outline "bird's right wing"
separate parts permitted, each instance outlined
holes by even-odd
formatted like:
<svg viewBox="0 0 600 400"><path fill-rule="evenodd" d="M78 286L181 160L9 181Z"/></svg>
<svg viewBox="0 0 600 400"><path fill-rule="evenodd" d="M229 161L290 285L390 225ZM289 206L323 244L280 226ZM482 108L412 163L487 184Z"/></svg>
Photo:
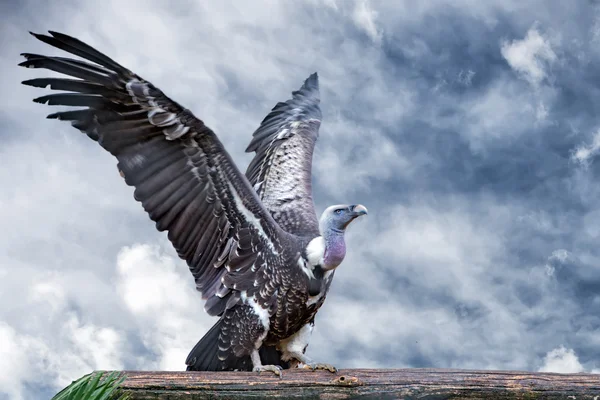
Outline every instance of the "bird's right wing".
<svg viewBox="0 0 600 400"><path fill-rule="evenodd" d="M188 110L166 96L161 90L90 46L72 37L52 31L50 36L33 34L41 41L81 57L87 61L23 53L26 60L19 65L30 68L43 68L68 75L77 79L55 78L39 78L22 82L30 86L63 90L69 92L48 95L35 99L37 103L85 108L55 113L47 117L70 121L73 126L95 140L118 160L118 167L127 184L135 187L134 196L140 202L160 231L168 231L168 236L181 258L185 259L203 296L208 314L217 315L239 303L242 295L252 298L265 309L270 309L275 299L277 268L287 268L290 252L296 253L291 236L281 229L262 205L246 177L239 171L215 134Z"/></svg>
<svg viewBox="0 0 600 400"><path fill-rule="evenodd" d="M258 129L254 133L246 152L255 152L255 156L249 165L246 175L257 192L263 204L282 228L291 233L302 236L319 236L319 228L312 195L312 162L314 146L317 140L322 116L319 104L320 100L318 84L318 77L315 72L308 78L300 89L292 93L292 99L278 103L264 119Z"/></svg>

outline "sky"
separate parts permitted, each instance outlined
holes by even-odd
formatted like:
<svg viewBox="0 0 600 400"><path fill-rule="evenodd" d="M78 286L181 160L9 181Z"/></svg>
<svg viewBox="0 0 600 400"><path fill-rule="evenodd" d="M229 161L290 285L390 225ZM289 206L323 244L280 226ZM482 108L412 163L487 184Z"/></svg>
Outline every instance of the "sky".
<svg viewBox="0 0 600 400"><path fill-rule="evenodd" d="M184 370L188 352L216 320L206 315L188 268L153 224L118 173L114 158L67 123L45 119L51 108L30 101L48 91L20 85L21 81L51 74L17 67L22 52L63 55L26 33L54 30L79 37L150 81L192 111L217 133L242 171L253 156L243 152L260 121L278 101L285 101L313 71L319 72L323 118L313 164L314 194L318 215L331 203L364 204L370 212L347 231L347 255L319 314L307 356L345 368L426 367L600 373L600 113L600 5L596 2L488 0L369 1L365 0L243 1L57 1L45 3L28 0L1 2L0 13L0 219L0 400L48 398L78 377L97 369Z"/></svg>

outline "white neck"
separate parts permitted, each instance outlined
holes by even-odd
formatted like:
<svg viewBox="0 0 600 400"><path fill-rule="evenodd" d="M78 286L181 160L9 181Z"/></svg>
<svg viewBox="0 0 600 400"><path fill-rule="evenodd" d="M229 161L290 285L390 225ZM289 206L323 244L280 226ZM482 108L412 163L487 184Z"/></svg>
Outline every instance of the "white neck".
<svg viewBox="0 0 600 400"><path fill-rule="evenodd" d="M315 266L323 264L323 259L325 251L325 241L323 236L319 236L311 240L306 249L308 263L311 269Z"/></svg>

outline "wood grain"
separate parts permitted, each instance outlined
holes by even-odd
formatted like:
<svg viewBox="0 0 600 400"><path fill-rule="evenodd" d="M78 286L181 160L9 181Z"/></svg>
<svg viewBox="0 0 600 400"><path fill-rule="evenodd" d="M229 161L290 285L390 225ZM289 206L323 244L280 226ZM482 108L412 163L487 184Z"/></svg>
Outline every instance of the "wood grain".
<svg viewBox="0 0 600 400"><path fill-rule="evenodd" d="M506 371L457 370L441 369L346 369L333 374L325 371L285 370L281 379L269 373L231 372L163 372L125 371L126 379L122 386L125 391L131 394L132 400L161 399L177 400L220 399L258 399L262 398L289 399L497 399L589 399L600 400L600 374L565 374Z"/></svg>

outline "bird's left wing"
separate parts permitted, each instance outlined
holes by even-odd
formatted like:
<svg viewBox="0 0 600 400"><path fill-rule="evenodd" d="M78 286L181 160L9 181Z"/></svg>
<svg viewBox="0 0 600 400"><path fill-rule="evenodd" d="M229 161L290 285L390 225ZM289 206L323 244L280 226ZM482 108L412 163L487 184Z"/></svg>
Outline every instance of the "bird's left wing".
<svg viewBox="0 0 600 400"><path fill-rule="evenodd" d="M322 115L319 105L320 99L317 74L313 73L304 83L300 89L292 93L292 98L277 104L265 118L254 133L251 141L247 148L247 152L255 151L255 156L247 168L246 175L257 192L264 206L270 211L277 222L284 230L299 236L316 236L320 234L312 194L312 163L314 147L318 138Z"/></svg>
<svg viewBox="0 0 600 400"><path fill-rule="evenodd" d="M26 60L19 65L30 68L44 68L77 78L42 78L25 81L26 85L62 90L69 92L47 95L33 100L41 104L73 106L86 108L54 113L47 117L67 121L96 141L118 159L118 167L127 184L135 187L134 196L143 206L160 231L168 231L168 236L181 258L186 260L202 294L209 314L216 315L238 303L241 296L255 297L266 309L272 301L276 285L271 280L274 275L268 268L284 265L285 243L290 236L281 229L261 203L246 177L239 171L215 134L188 110L166 96L161 90L93 48L75 38L51 31L51 36L32 34L46 43L81 57L87 61L23 53Z"/></svg>

